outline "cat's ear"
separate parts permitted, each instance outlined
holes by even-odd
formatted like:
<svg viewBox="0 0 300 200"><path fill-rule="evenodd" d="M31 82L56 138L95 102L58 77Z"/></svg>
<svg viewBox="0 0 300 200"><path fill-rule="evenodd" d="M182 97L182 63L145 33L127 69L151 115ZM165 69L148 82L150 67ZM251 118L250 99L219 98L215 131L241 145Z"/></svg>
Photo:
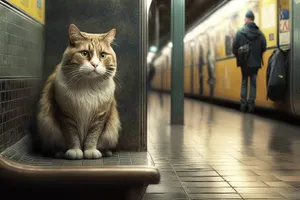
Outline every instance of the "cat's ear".
<svg viewBox="0 0 300 200"><path fill-rule="evenodd" d="M72 24L70 24L69 29L69 40L70 44L72 44L73 45L76 40L83 39L83 37L80 31L77 27L76 25Z"/></svg>
<svg viewBox="0 0 300 200"><path fill-rule="evenodd" d="M115 38L116 33L116 29L114 28L112 29L108 32L106 34L103 39L104 40L108 42L110 44Z"/></svg>

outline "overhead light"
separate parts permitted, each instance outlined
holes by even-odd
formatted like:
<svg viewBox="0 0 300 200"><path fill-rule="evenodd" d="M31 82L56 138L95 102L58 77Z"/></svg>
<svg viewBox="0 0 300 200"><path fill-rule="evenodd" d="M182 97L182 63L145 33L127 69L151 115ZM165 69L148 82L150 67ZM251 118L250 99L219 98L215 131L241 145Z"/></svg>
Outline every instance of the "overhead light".
<svg viewBox="0 0 300 200"><path fill-rule="evenodd" d="M241 8L244 8L245 6L246 1L238 0L232 0L228 2L228 3L211 15L201 23L197 26L191 30L186 34L184 38L184 42L187 42L198 36L200 34L204 32L206 32L209 27L213 27L221 23L222 23L223 20L231 16L232 13L229 11L237 11ZM258 0L254 0L256 1Z"/></svg>
<svg viewBox="0 0 300 200"><path fill-rule="evenodd" d="M150 52L154 52L154 53L158 51L158 48L155 46L151 46L149 49Z"/></svg>

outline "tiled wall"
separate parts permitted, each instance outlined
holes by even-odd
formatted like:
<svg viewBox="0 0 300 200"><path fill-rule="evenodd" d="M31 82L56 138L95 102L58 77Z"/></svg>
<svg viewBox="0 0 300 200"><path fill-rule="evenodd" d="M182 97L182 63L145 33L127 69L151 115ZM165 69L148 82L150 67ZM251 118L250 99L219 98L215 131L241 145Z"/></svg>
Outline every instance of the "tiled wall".
<svg viewBox="0 0 300 200"><path fill-rule="evenodd" d="M26 133L29 121L32 114L32 104L36 98L37 91L41 83L44 49L44 37L43 35L44 27L25 16L17 11L2 3L0 3L0 152L12 143L19 139Z"/></svg>

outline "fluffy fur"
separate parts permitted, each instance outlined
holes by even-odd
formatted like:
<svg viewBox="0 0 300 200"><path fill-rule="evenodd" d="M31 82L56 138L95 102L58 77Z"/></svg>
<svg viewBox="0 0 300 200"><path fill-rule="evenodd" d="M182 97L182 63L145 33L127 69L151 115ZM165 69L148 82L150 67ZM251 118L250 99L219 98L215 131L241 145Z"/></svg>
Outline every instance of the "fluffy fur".
<svg viewBox="0 0 300 200"><path fill-rule="evenodd" d="M43 152L50 153L59 157L63 156L69 159L97 159L102 157L102 154L109 156L113 153L110 151L117 146L119 135L120 123L114 95L115 89L115 83L113 79L115 75L117 67L117 62L116 55L111 45L116 33L115 28L104 34L94 34L82 32L72 23L69 28L69 44L64 53L61 62L57 66L55 72L49 76L44 86L39 104L39 109L37 119L37 137L38 145Z"/></svg>

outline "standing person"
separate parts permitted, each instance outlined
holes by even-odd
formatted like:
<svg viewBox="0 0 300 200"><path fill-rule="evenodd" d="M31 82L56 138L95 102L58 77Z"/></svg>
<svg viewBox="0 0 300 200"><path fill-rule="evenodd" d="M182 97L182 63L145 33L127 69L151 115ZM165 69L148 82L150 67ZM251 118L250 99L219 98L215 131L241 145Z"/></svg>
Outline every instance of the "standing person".
<svg viewBox="0 0 300 200"><path fill-rule="evenodd" d="M200 53L199 51L199 69L198 67L199 73L199 93L201 97L203 94L203 89L204 91L203 86L204 88L203 81L203 69L205 64L204 59L204 52L203 47L200 43L199 49Z"/></svg>
<svg viewBox="0 0 300 200"><path fill-rule="evenodd" d="M248 10L245 16L245 23L243 27L237 32L233 41L232 47L232 51L235 56L237 60L237 66L241 68L242 79L240 99L241 105L241 111L245 112L248 105L248 112L253 112L254 110L256 95L256 81L258 70L260 69L263 62L262 58L263 54L266 50L266 39L264 35L254 21L255 17L252 11ZM248 85L248 77L250 77L250 91L249 98L247 101L248 91L247 93Z"/></svg>
<svg viewBox="0 0 300 200"><path fill-rule="evenodd" d="M214 95L215 83L216 85L215 69L216 49L214 45L214 38L208 35L207 36L207 43L208 41L206 59L207 63L208 77L207 83L209 84L210 90L210 97L213 97Z"/></svg>
<svg viewBox="0 0 300 200"><path fill-rule="evenodd" d="M147 77L147 87L149 91L151 88L151 83L156 73L156 70L153 64L151 63L149 63L149 69Z"/></svg>

